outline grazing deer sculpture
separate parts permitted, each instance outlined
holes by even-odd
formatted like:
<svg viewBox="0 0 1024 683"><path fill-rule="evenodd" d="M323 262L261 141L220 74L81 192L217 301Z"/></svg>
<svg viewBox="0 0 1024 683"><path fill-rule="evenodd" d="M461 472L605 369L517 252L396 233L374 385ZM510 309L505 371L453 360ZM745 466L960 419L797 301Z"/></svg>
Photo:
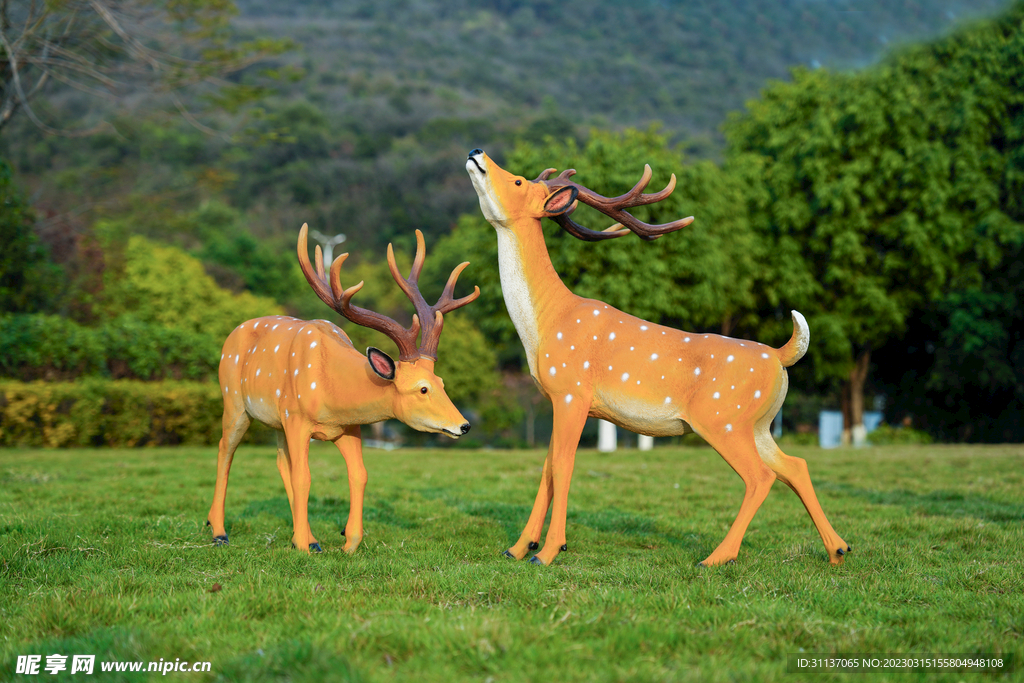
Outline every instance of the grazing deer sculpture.
<svg viewBox="0 0 1024 683"><path fill-rule="evenodd" d="M565 287L552 265L542 234L541 217L551 218L572 235L588 241L616 238L633 232L647 241L691 224L692 217L661 225L649 225L634 218L626 209L659 201L674 191L675 175L661 193L643 194L652 172L647 165L639 183L625 195L606 199L569 179L576 171L568 170L553 178L550 168L533 181L508 173L478 148L470 153L466 164L484 215L497 232L500 278L507 308L525 349L531 374L553 405L553 434L533 510L519 540L504 553L517 560L538 547L548 506L553 508L544 545L530 562L548 565L566 546L565 530L568 494L579 437L588 416L601 418L638 433L653 436L681 435L693 431L704 437L743 479L746 489L739 512L724 540L701 564L709 567L735 560L746 528L777 477L795 490L813 520L834 565L851 549L832 529L817 500L804 460L783 454L770 435L769 425L784 401L788 386L787 368L806 353L810 333L802 315L793 310L794 334L782 348L711 334L689 333L643 321L597 301L576 296ZM585 228L569 218L579 200L619 222L602 233Z"/></svg>
<svg viewBox="0 0 1024 683"><path fill-rule="evenodd" d="M423 234L417 229L417 250L409 278L401 278L390 244L387 259L393 277L417 309L409 329L388 317L350 304L364 282L342 290L339 273L348 254L341 255L330 265L329 278L325 274L321 249L316 247L316 270L311 267L307 252L307 225L302 225L296 248L301 269L314 291L327 305L353 322L384 333L398 345L400 355L397 363L382 351L369 347L365 356L356 351L349 337L338 327L324 320L305 321L283 316L262 317L242 323L226 338L218 374L224 400L223 433L219 446L216 488L208 519L216 544L229 543L224 526L225 501L229 472L236 447L253 419L279 430L277 465L286 490L293 517L293 545L305 552L322 550L308 525L307 508L310 480L308 450L310 438L334 442L346 462L351 498L344 551L355 552L363 536L362 507L367 476L362 457L360 426L395 417L419 431L441 433L456 439L469 431L470 425L445 394L443 381L433 373L444 314L468 304L480 295L479 288L465 298L453 299L455 283L468 262L460 264L452 273L437 304L429 306L417 287L425 256Z"/></svg>

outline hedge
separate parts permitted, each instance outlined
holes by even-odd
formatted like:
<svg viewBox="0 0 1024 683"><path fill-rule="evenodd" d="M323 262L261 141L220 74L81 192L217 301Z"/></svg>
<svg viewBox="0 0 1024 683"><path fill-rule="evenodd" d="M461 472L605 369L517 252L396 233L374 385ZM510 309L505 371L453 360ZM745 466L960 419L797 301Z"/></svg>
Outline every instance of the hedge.
<svg viewBox="0 0 1024 683"><path fill-rule="evenodd" d="M58 316L36 314L0 315L0 375L25 381L40 379L55 380L83 377L109 377L115 379L139 379L143 380L182 379L200 380L216 378L223 340L204 334L139 321L126 315L94 328L81 326L69 319Z"/></svg>
<svg viewBox="0 0 1024 683"><path fill-rule="evenodd" d="M0 446L15 447L138 446L183 445L216 445L220 438L223 406L218 383L175 381L149 382L88 378L75 382L32 382L0 381ZM272 441L271 430L254 422L246 436L246 441L264 443Z"/></svg>

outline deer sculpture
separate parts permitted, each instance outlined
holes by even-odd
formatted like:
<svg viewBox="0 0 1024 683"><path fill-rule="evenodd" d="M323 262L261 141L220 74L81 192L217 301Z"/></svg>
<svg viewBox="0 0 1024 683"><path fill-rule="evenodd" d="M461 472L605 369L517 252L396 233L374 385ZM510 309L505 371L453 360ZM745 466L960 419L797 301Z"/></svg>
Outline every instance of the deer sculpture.
<svg viewBox="0 0 1024 683"><path fill-rule="evenodd" d="M532 181L505 171L479 149L471 151L466 165L483 213L497 232L500 279L507 309L524 346L531 375L553 406L553 432L533 510L518 541L504 555L520 560L538 547L548 507L553 511L544 544L530 562L547 565L565 548L567 500L579 438L588 415L603 419L643 435L666 436L695 432L709 442L743 480L746 488L740 510L724 540L700 565L709 566L735 561L747 526L778 477L795 491L809 513L835 565L851 548L836 534L819 505L804 460L783 454L772 438L768 427L783 403L788 387L787 370L806 353L810 335L804 316L793 310L794 334L782 348L711 334L695 334L649 323L597 301L576 296L562 283L550 260L541 228L541 217L551 218L570 234L587 241L616 238L633 232L647 241L691 224L692 216L663 225L647 225L629 214L627 209L664 200L675 188L675 175L662 192L643 194L652 174L648 165L636 186L624 195L608 199L570 180L574 169L552 177L555 169L547 169ZM593 231L578 224L569 217L579 200L618 221L605 232Z"/></svg>
<svg viewBox="0 0 1024 683"><path fill-rule="evenodd" d="M409 278L400 277L392 247L388 246L388 264L393 277L417 309L409 329L388 317L351 304L363 281L345 290L340 286L340 269L349 254L338 256L325 277L322 252L316 247L316 270L310 264L307 251L307 225L301 226L296 252L302 271L315 293L330 307L354 323L385 333L400 349L398 362L373 346L361 355L341 329L326 320L304 321L284 316L263 317L242 323L226 338L218 373L224 401L223 432L219 445L216 488L207 523L212 529L215 544L228 544L224 523L228 477L235 450L253 418L279 431L277 461L293 517L292 545L304 551L322 551L308 524L307 508L310 483L308 452L310 438L334 442L346 463L351 498L344 552L353 553L363 537L362 507L367 476L362 457L360 425L396 418L420 431L444 434L455 439L469 431L470 426L445 393L443 380L433 373L444 315L471 302L481 294L479 288L465 298L453 299L455 283L468 262L461 263L452 273L437 304L429 306L419 291L418 280L425 258L423 234L417 229L417 250Z"/></svg>

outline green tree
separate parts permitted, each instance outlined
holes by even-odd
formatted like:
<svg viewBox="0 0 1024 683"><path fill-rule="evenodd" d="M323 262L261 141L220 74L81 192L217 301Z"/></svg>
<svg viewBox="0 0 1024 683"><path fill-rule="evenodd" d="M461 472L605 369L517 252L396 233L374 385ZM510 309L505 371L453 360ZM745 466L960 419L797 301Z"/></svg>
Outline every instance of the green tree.
<svg viewBox="0 0 1024 683"><path fill-rule="evenodd" d="M43 309L54 293L59 274L55 266L51 265L43 247L39 242L33 230L34 216L18 189L13 184L10 166L0 158L0 253L0 312L25 312Z"/></svg>
<svg viewBox="0 0 1024 683"><path fill-rule="evenodd" d="M897 55L879 67L855 75L796 69L792 83L774 83L741 115L733 117L726 130L732 156L760 156L769 198L757 222L776 262L759 288L769 299L805 311L820 349L817 372L845 378L844 407L855 437L863 435L863 392L872 350L903 334L909 315L952 291L980 280L982 268L992 268L1004 258L1007 246L1019 240L1024 226L1007 211L1022 196L1021 123L1024 92L1024 5L1019 5L1005 17Z"/></svg>
<svg viewBox="0 0 1024 683"><path fill-rule="evenodd" d="M140 236L131 236L128 241L119 262L115 262L105 275L102 310L110 320L126 313L145 323L157 323L168 327L206 333L222 340L239 324L254 317L282 314L283 310L275 301L245 292L238 294L220 288L204 270L201 262L176 247L160 245Z"/></svg>

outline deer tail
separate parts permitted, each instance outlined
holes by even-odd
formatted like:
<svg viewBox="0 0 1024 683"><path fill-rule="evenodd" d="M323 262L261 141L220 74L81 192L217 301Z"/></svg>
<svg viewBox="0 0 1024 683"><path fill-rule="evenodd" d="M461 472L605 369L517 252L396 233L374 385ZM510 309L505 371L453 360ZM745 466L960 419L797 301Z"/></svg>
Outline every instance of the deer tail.
<svg viewBox="0 0 1024 683"><path fill-rule="evenodd" d="M791 310L794 327L792 338L783 346L776 351L781 364L785 367L791 367L804 356L809 346L810 334L808 325L803 315L795 310Z"/></svg>

